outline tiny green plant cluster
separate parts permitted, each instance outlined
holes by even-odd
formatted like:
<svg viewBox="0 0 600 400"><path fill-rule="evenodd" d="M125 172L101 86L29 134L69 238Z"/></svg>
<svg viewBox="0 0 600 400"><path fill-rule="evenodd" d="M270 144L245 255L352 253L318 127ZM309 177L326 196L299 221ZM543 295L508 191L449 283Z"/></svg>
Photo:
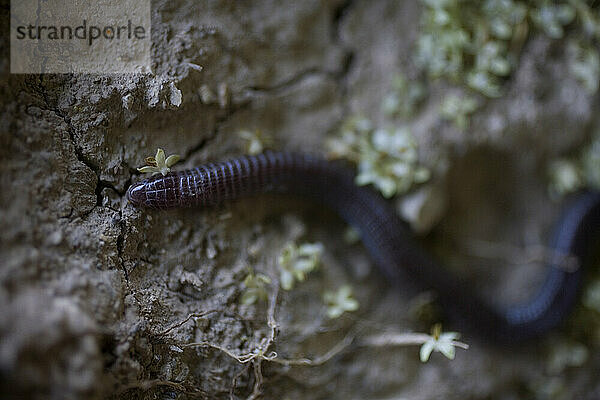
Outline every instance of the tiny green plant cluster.
<svg viewBox="0 0 600 400"><path fill-rule="evenodd" d="M370 120L360 117L354 117L346 121L339 136L334 138L329 141L330 154L335 157L343 157L358 163L358 173L355 180L358 185L366 185L371 184L387 198L408 191L414 183L422 183L429 179L429 170L419 164L416 142L412 136L408 127L384 128L375 129Z"/></svg>
<svg viewBox="0 0 600 400"><path fill-rule="evenodd" d="M547 367L549 374L558 375L564 372L565 369L569 367L580 367L589 359L589 351L587 347L581 344L568 339L558 340L549 341L550 347L547 362Z"/></svg>
<svg viewBox="0 0 600 400"><path fill-rule="evenodd" d="M547 0L536 2L537 6L530 11L531 18L538 28L550 37L554 39L561 39L564 35L564 27L572 22L575 17L575 10L568 2L560 3Z"/></svg>
<svg viewBox="0 0 600 400"><path fill-rule="evenodd" d="M358 310L359 305L358 301L352 297L353 291L352 287L348 285L344 285L334 291L326 291L323 296L323 300L327 306L327 314L329 318L338 318L345 312Z"/></svg>
<svg viewBox="0 0 600 400"><path fill-rule="evenodd" d="M244 151L248 154L252 155L256 155L261 153L268 147L272 144L272 138L264 133L258 129L252 130L241 130L238 134L240 138L243 142Z"/></svg>
<svg viewBox="0 0 600 400"><path fill-rule="evenodd" d="M487 97L499 97L502 93L502 84L516 66L520 49L533 27L553 39L562 39L565 35L565 27L572 25L576 26L578 33L574 35L579 51L570 71L592 92L597 91L597 82L592 77L598 75L598 52L591 44L600 37L600 17L585 0L554 1L538 0L524 2L511 0L422 0L424 7L421 24L422 28L421 34L417 41L415 57L416 62L431 78L444 78L456 83L462 84Z"/></svg>
<svg viewBox="0 0 600 400"><path fill-rule="evenodd" d="M559 196L577 191L585 187L600 190L600 130L595 136L591 143L582 150L579 155L571 159L563 158L552 161L549 166L550 184L551 193Z"/></svg>
<svg viewBox="0 0 600 400"><path fill-rule="evenodd" d="M578 311L573 323L577 329L582 326L585 326L585 336L587 336L587 340L596 351L600 348L600 275L597 270L589 277L589 281L586 285L582 294L582 306Z"/></svg>
<svg viewBox="0 0 600 400"><path fill-rule="evenodd" d="M582 304L575 308L572 318L567 325L567 334L551 337L546 343L546 373L540 384L535 385L530 389L537 394L547 392L547 388L552 388L549 398L571 398L566 396L568 383L567 378L569 369L580 368L588 368L589 364L594 362L594 357L600 347L600 277L596 270L591 272L582 294Z"/></svg>
<svg viewBox="0 0 600 400"><path fill-rule="evenodd" d="M314 270L319 266L321 257L323 250L323 245L320 243L304 243L298 246L295 242L290 242L285 246L280 255L278 261L280 269L280 279L281 287L285 290L290 290L294 287L294 283L304 281L308 273Z"/></svg>
<svg viewBox="0 0 600 400"><path fill-rule="evenodd" d="M569 71L581 84L588 93L593 95L598 91L600 79L600 55L597 49L592 44L579 40L571 40L568 49L570 54L569 65Z"/></svg>
<svg viewBox="0 0 600 400"><path fill-rule="evenodd" d="M267 301L268 295L267 285L271 284L271 279L267 276L263 274L250 271L243 282L245 289L240 299L240 303L244 305L251 305L258 301Z"/></svg>
<svg viewBox="0 0 600 400"><path fill-rule="evenodd" d="M594 311L600 315L600 278L595 279L586 289L583 296L583 302L584 306L590 310Z"/></svg>
<svg viewBox="0 0 600 400"><path fill-rule="evenodd" d="M479 104L476 98L469 96L460 96L455 94L451 94L444 98L440 107L440 113L443 118L452 122L460 130L464 130L468 128L470 115L476 111L479 105Z"/></svg>
<svg viewBox="0 0 600 400"><path fill-rule="evenodd" d="M427 72L429 76L434 78L443 77L458 83L465 83L473 89L489 97L497 97L501 95L501 83L503 78L510 74L513 64L509 45L514 41L524 41L518 36L527 33L523 26L528 9L524 4L510 0L467 1L463 0L423 0L424 8L422 16L422 33L417 42L416 49L416 63Z"/></svg>
<svg viewBox="0 0 600 400"><path fill-rule="evenodd" d="M382 105L382 109L385 115L389 117L406 119L411 117L415 112L419 103L423 101L427 94L426 89L424 84L418 80L408 80L404 75L398 74L392 79L391 86L391 90L383 100Z"/></svg>
<svg viewBox="0 0 600 400"><path fill-rule="evenodd" d="M324 249L322 243L305 243L297 244L293 241L289 241L283 248L278 258L279 285L286 291L292 290L296 283L303 282L309 273L317 269L321 262L321 257ZM269 295L268 286L273 282L268 276L251 270L246 276L243 283L244 289L239 302L244 305L251 305L259 301L267 301ZM358 310L359 303L352 297L352 288L348 285L344 285L336 291L326 291L323 298L327 308L327 315L331 318L337 318L345 312Z"/></svg>

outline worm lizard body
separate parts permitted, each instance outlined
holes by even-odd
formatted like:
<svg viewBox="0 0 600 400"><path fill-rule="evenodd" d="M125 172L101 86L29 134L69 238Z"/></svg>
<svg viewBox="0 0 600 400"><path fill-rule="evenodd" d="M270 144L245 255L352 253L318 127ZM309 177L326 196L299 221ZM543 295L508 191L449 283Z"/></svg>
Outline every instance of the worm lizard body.
<svg viewBox="0 0 600 400"><path fill-rule="evenodd" d="M243 156L223 162L207 164L193 169L150 178L131 186L126 193L133 206L157 209L185 207L212 206L227 201L268 192L299 195L328 206L359 231L363 243L376 264L389 280L399 282L409 276L414 277L423 288L435 290L447 313L451 318L480 332L493 340L513 343L533 338L555 327L568 315L576 301L582 281L583 268L568 269L564 267L564 255L568 254L577 258L581 266L590 255L593 239L597 237L600 225L600 193L584 192L566 206L557 223L550 245L554 250L548 263L545 281L537 293L525 303L507 307L494 306L459 279L448 272L415 241L409 229L386 200L370 188L356 186L353 171L340 163L329 161L309 154L270 151L254 156Z"/></svg>

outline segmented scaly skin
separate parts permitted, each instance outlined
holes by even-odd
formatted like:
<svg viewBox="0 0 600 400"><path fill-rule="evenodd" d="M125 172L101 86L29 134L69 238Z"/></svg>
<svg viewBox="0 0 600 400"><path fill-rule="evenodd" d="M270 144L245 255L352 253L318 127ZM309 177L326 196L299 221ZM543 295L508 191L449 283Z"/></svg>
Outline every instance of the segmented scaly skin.
<svg viewBox="0 0 600 400"><path fill-rule="evenodd" d="M592 239L596 237L600 226L600 193L583 193L566 207L559 220L550 246L557 250L549 263L546 279L538 293L529 302L506 308L490 306L491 302L474 293L468 286L452 275L423 250L413 238L410 231L384 199L370 188L355 186L353 172L342 164L328 161L309 154L271 151L255 156L243 156L223 162L207 164L193 169L156 176L131 186L126 195L134 206L158 209L215 205L226 201L269 192L299 195L327 205L358 230L365 246L380 269L391 281L400 281L408 275L415 278L423 287L435 290L445 310L461 328L472 328L492 339L504 342L516 342L538 336L559 324L570 311L576 300L582 280L582 268L568 270L563 267L564 254L575 256L582 262L587 258Z"/></svg>
<svg viewBox="0 0 600 400"><path fill-rule="evenodd" d="M319 173L325 163L320 159L307 155L279 152L268 152L256 156L240 157L224 162L206 164L190 170L176 172L144 181L143 196L139 200L139 205L150 208L163 209L179 207L187 207L217 204L227 200L231 200L247 195L279 190L284 191L284 186L290 185L289 179L302 173ZM129 194L130 198L136 194Z"/></svg>

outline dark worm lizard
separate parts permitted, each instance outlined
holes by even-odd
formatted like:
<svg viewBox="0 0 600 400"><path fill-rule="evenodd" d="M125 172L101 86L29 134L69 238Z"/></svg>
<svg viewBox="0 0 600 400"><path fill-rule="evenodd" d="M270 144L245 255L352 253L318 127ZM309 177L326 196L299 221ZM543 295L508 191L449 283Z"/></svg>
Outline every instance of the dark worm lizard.
<svg viewBox="0 0 600 400"><path fill-rule="evenodd" d="M548 263L546 278L537 294L525 303L507 307L495 306L447 271L416 242L409 229L384 198L370 188L356 186L354 172L342 163L329 161L310 154L270 151L254 156L243 156L223 162L207 164L190 170L169 173L165 176L156 176L132 185L127 192L127 198L134 206L158 209L215 205L226 201L263 193L287 193L305 197L328 206L359 231L363 243L376 264L391 281L400 281L409 273L425 288L435 290L446 313L460 324L481 332L487 337L502 342L514 343L536 337L557 326L569 313L577 299L583 276L583 265L592 253L592 239L597 238L600 225L600 193L586 192L579 195L565 207L557 223L550 245L553 250ZM576 257L579 262L579 268L569 269L564 267L564 258L566 254Z"/></svg>

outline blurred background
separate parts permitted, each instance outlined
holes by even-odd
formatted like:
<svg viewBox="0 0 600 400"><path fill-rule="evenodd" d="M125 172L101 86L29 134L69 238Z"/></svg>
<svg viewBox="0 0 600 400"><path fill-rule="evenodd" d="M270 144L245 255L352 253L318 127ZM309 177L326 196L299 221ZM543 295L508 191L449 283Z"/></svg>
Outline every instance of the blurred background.
<svg viewBox="0 0 600 400"><path fill-rule="evenodd" d="M591 272L580 304L569 322L542 339L513 349L489 344L472 333L460 336L471 348L457 349L454 361L434 352L426 363L419 359L419 345L398 345L372 339L412 332L428 333L440 319L435 296L407 282L405 287L390 287L377 271L352 231L332 212L299 200L266 196L211 209L152 212L134 209L124 198L127 187L145 176L136 169L159 149L182 156L174 170L270 148L312 152L356 164L359 184L375 186L397 209L430 252L496 302L524 301L541 280L548 236L566 196L584 188L600 188L600 118L598 113L600 5L597 1L430 0L412 1L154 1L152 5L152 74L10 74L9 51L10 6L3 4L0 73L0 390L2 398L115 399L257 398L306 399L599 399L600 276ZM449 320L442 331L454 330Z"/></svg>

